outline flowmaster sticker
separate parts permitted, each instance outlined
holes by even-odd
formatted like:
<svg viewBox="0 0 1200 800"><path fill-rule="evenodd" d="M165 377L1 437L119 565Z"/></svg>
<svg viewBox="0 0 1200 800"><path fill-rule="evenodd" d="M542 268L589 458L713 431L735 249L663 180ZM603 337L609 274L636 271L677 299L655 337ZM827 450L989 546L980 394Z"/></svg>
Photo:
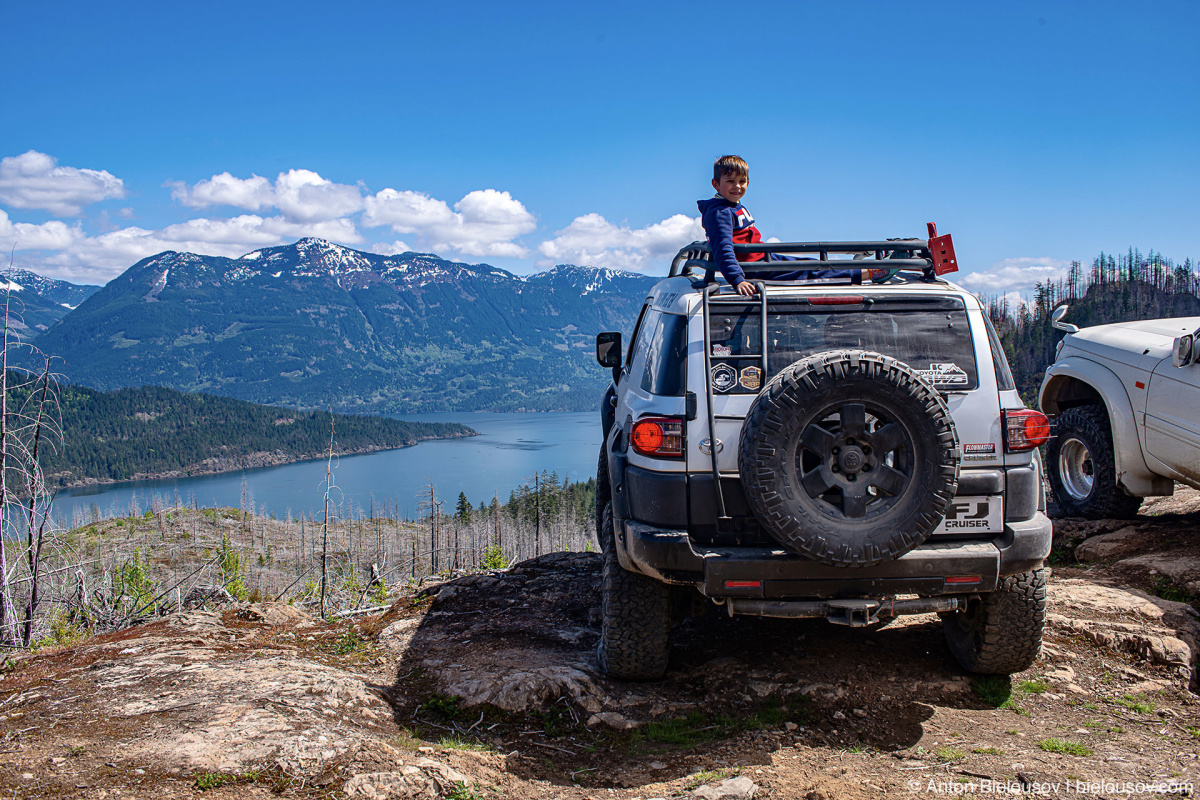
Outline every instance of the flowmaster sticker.
<svg viewBox="0 0 1200 800"><path fill-rule="evenodd" d="M1000 495L973 497L957 497L950 505L941 524L934 530L933 534L950 534L966 532L987 532L1003 530L1002 513L1002 501Z"/></svg>
<svg viewBox="0 0 1200 800"><path fill-rule="evenodd" d="M710 376L710 380L713 387L716 391L723 392L727 392L735 386L737 381L737 374L734 368L726 364L718 364L711 369Z"/></svg>
<svg viewBox="0 0 1200 800"><path fill-rule="evenodd" d="M717 344L712 344L712 356L727 356L731 355L731 349L729 346Z"/></svg>
<svg viewBox="0 0 1200 800"><path fill-rule="evenodd" d="M762 382L762 372L761 368L753 366L749 366L741 369L739 380L740 385L746 389L751 390L758 390Z"/></svg>
<svg viewBox="0 0 1200 800"><path fill-rule="evenodd" d="M951 386L968 385L968 375L954 363L931 363L929 369L915 371L931 383L935 385L947 385Z"/></svg>
<svg viewBox="0 0 1200 800"><path fill-rule="evenodd" d="M967 454L993 454L997 451L995 443L970 443L964 445L964 452Z"/></svg>

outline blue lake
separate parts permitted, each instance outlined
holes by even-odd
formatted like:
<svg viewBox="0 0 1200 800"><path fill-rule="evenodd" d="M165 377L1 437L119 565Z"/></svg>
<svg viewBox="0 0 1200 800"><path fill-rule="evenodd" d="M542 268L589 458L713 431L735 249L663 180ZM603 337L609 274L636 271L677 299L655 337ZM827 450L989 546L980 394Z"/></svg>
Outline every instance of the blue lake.
<svg viewBox="0 0 1200 800"><path fill-rule="evenodd" d="M556 472L560 479L584 480L593 475L602 436L598 412L574 413L445 413L401 416L404 420L464 423L482 435L463 439L426 441L412 447L334 459L334 504L341 504L345 512L376 509L416 516L419 496L432 481L445 512L451 512L459 493L463 491L474 506L495 496L505 503L511 491L540 471ZM131 509L147 510L156 496L167 505L193 502L200 507L224 506L241 507L244 487L258 513L320 515L323 503L326 465L323 460L209 476L114 484L61 491L55 501L54 517L68 524L81 512L86 518L95 507L104 516L124 515Z"/></svg>

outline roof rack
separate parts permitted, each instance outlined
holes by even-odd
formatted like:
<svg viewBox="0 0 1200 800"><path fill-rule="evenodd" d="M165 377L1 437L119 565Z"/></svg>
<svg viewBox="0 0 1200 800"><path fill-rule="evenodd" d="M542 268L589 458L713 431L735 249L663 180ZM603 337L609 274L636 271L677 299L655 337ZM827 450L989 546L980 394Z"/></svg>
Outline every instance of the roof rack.
<svg viewBox="0 0 1200 800"><path fill-rule="evenodd" d="M789 272L801 269L855 269L886 272L882 275L872 276L872 281L882 283L902 272L919 272L927 281L958 269L951 234L937 236L936 223L930 222L927 226L930 239L892 239L881 241L760 243L733 245L735 253L794 254L816 254L816 258L782 261L738 261L739 265L757 272ZM672 262L669 277L695 274L692 270L704 270L706 283L714 283L717 270L709 243L695 242L681 249ZM853 255L851 259L830 259L831 254Z"/></svg>

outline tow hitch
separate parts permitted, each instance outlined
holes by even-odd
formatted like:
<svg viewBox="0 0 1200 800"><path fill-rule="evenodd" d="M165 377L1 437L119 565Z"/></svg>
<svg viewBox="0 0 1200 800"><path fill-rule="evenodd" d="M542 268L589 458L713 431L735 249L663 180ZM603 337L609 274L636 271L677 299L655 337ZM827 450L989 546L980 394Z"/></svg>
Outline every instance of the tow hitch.
<svg viewBox="0 0 1200 800"><path fill-rule="evenodd" d="M938 613L957 610L962 602L959 597L938 597L897 600L888 599L882 600L853 598L810 601L783 601L736 598L728 598L724 601L731 617L737 614L781 618L824 618L833 624L855 627L865 627L878 622L880 611L885 612L888 617L907 614Z"/></svg>

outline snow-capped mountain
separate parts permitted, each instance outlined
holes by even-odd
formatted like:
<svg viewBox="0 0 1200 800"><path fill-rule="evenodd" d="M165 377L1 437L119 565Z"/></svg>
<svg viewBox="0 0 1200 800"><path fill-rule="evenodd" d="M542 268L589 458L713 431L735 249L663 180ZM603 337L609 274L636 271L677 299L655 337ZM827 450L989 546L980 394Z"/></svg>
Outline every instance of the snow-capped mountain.
<svg viewBox="0 0 1200 800"><path fill-rule="evenodd" d="M601 330L628 330L653 278L620 271L563 265L526 279L490 265L453 262L426 253L372 254L313 238L255 251L236 259L167 252L137 262L38 339L38 347L65 360L62 371L73 381L100 388L149 384L225 395L259 402L346 410L401 412L464 409L593 409L608 378L594 362L594 335Z"/></svg>
<svg viewBox="0 0 1200 800"><path fill-rule="evenodd" d="M101 288L97 286L79 285L42 276L24 269L3 269L0 291L8 294L9 313L8 326L11 333L23 339L32 338L47 330L65 316L76 306ZM3 299L0 299L0 311L3 307Z"/></svg>

